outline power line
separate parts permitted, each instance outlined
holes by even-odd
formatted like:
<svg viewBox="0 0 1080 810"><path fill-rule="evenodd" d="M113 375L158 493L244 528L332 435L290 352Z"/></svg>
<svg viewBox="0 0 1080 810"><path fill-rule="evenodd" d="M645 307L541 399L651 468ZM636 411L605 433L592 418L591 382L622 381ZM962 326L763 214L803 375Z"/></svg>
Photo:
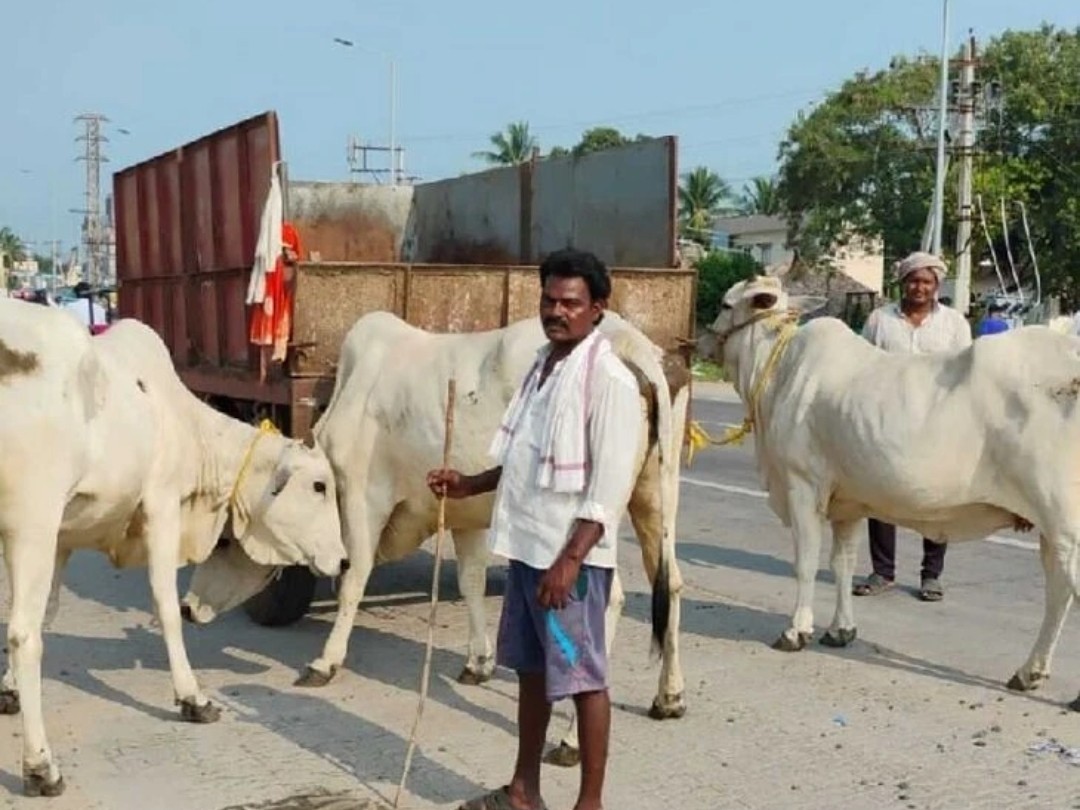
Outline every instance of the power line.
<svg viewBox="0 0 1080 810"><path fill-rule="evenodd" d="M667 108L615 115L601 118L535 125L529 124L530 132L540 132L576 128L587 128L657 117L722 111L734 107L766 101L781 100L821 93L819 88L734 98L710 103ZM472 131L433 135L409 136L403 139L411 142L469 140L489 137L491 132Z"/></svg>

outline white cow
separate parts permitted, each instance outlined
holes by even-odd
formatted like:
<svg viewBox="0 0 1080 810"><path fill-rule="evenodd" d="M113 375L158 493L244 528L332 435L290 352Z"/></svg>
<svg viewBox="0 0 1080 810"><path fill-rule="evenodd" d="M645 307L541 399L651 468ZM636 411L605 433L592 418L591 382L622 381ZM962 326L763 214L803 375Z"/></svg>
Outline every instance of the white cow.
<svg viewBox="0 0 1080 810"><path fill-rule="evenodd" d="M350 634L370 574L375 564L399 559L415 551L436 529L437 503L426 485L426 472L441 465L447 380L456 378L457 397L451 466L475 473L492 466L487 451L507 404L546 339L538 318L518 322L504 329L470 334L433 334L414 328L390 313L376 312L360 318L343 341L332 400L313 431L335 470L344 536L351 564L340 583L338 613L324 649L297 683L308 686L324 686L344 663ZM679 455L689 397L688 378L671 364L666 379L663 353L640 332L616 314L608 312L600 327L612 340L614 350L635 373L643 390L640 471L628 510L640 542L645 568L653 587L653 633L663 658L659 689L649 714L657 719L684 714L683 679L677 655L681 580L674 553ZM469 614L468 656L460 681L475 684L487 680L495 669L483 605L488 557L486 535L493 504L493 494L447 503L447 525L453 532L460 586ZM613 582L607 639L609 648L624 596L617 576ZM576 729L573 723L553 761L570 765L576 757ZM242 559L230 573L222 560L221 576L224 581L259 580ZM213 616L215 605L193 605L192 618L203 621Z"/></svg>
<svg viewBox="0 0 1080 810"><path fill-rule="evenodd" d="M1040 531L1046 598L1044 621L1029 657L1008 683L1015 690L1034 689L1049 673L1052 654L1080 580L1080 342L1041 326L1025 327L950 353L927 355L890 354L872 346L837 319L821 318L800 327L785 347L791 324L788 299L776 278L760 277L735 285L723 298L723 308L712 327L719 339L718 355L753 419L756 455L772 509L793 532L798 586L793 622L773 646L788 651L801 649L813 635L812 596L825 520L832 524L832 563L837 589L836 613L821 643L841 647L856 638L852 589L859 521L871 517L909 528L939 542L982 538L1000 529L1035 527Z"/></svg>
<svg viewBox="0 0 1080 810"><path fill-rule="evenodd" d="M26 794L53 796L63 791L61 774L45 736L41 685L42 627L55 609L64 564L75 549L95 549L106 553L117 567L147 565L156 612L165 639L176 698L185 721L212 722L221 713L199 688L183 647L176 567L210 557L229 518L234 551L265 565L306 564L325 576L338 574L344 557L332 470L322 452L219 414L192 395L179 380L165 346L152 330L136 321L121 321L96 339L65 312L13 300L0 300L0 536L11 588L11 609L7 631L10 659L0 695L2 713L23 712L23 775Z"/></svg>

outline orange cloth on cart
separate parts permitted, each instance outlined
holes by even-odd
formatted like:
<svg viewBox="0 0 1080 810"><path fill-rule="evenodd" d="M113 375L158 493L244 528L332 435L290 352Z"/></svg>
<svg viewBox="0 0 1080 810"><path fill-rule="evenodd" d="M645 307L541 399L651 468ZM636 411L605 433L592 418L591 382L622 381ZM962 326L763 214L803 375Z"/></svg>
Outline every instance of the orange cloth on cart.
<svg viewBox="0 0 1080 810"><path fill-rule="evenodd" d="M293 301L293 294L284 277L284 257L280 254L276 257L273 269L266 276L263 302L254 304L251 318L249 336L251 343L262 346L272 346L271 361L283 361L286 356L288 342L290 338ZM301 254L301 247L298 234L292 223L284 222L282 226L282 244L294 252L298 260Z"/></svg>

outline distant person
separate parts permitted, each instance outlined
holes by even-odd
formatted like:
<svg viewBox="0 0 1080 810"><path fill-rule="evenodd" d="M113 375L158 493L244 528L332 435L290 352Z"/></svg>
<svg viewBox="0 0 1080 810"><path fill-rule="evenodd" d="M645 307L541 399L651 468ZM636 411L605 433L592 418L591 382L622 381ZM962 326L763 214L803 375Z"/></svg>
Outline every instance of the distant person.
<svg viewBox="0 0 1080 810"><path fill-rule="evenodd" d="M888 303L872 312L864 325L863 336L876 346L890 352L913 354L925 354L953 351L971 345L971 327L962 314L938 301L937 294L947 269L940 258L925 252L914 252L897 265L896 278L903 290L900 303ZM895 587L895 560L896 526L870 518L868 522L870 553L873 571L865 581L854 586L853 593L860 596L877 595ZM943 570L946 545L924 538L919 598L923 601L940 601L944 594L940 578Z"/></svg>
<svg viewBox="0 0 1080 810"><path fill-rule="evenodd" d="M105 308L94 302L91 296L91 286L83 280L74 286L73 291L76 296L76 300L63 304L63 309L75 317L94 334L104 331L108 326L108 316Z"/></svg>
<svg viewBox="0 0 1080 810"><path fill-rule="evenodd" d="M1006 332L1010 329L1010 323L1004 318L1005 306L998 302L992 302L988 308L987 313L977 326L977 334L978 337Z"/></svg>

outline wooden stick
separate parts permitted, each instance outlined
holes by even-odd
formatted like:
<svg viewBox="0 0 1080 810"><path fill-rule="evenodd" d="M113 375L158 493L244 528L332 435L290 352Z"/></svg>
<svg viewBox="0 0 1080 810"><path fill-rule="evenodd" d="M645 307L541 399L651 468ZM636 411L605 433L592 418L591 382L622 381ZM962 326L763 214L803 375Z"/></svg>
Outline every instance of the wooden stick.
<svg viewBox="0 0 1080 810"><path fill-rule="evenodd" d="M393 805L395 809L399 808L410 768L417 741L419 728L428 691L433 651L434 634L436 619L443 546L445 537L445 521L446 499L445 493L439 499L438 520L436 538L434 567L432 583L428 634L425 657L421 677L421 685L418 706L407 748L405 763ZM456 396L456 381L452 377L448 383L442 468L448 469L454 422L454 407Z"/></svg>

